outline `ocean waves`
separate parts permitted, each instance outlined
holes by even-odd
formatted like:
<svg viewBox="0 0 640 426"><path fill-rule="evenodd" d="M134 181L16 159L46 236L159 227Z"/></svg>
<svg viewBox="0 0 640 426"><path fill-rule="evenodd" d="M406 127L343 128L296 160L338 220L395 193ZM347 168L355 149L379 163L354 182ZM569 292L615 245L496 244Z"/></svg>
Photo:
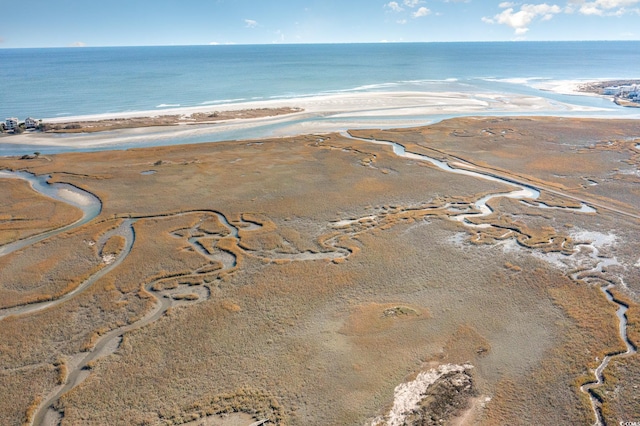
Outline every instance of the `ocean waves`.
<svg viewBox="0 0 640 426"><path fill-rule="evenodd" d="M295 99L340 94L375 92L419 92L526 91L531 96L537 85L550 82L591 79L603 76L635 77L640 42L559 42L555 43L527 43L527 49L520 43L411 43L389 44L247 46L227 46L223 49L207 46L74 49L0 49L0 63L11 63L13 67L0 67L0 81L4 82L0 95L0 116L49 118L64 115L76 116L241 103L263 100ZM72 65L79 61L84 64L81 70ZM177 60L166 61L167 55Z"/></svg>

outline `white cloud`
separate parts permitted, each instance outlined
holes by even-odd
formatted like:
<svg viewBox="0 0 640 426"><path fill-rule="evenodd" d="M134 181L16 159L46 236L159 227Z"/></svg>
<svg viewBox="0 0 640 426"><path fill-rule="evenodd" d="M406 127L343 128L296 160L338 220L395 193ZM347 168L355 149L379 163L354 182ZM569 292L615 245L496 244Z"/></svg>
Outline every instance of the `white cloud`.
<svg viewBox="0 0 640 426"><path fill-rule="evenodd" d="M508 7L504 10L492 18L483 17L481 21L491 24L501 24L506 25L514 29L516 35L523 35L529 31L529 26L535 19L546 20L552 19L554 15L561 13L562 9L556 5L549 5L545 3L536 5L530 4L525 4L521 6L519 11L516 11L511 3L505 2L500 4L501 7Z"/></svg>
<svg viewBox="0 0 640 426"><path fill-rule="evenodd" d="M86 45L87 44L81 41L76 41L71 44L70 47L85 47Z"/></svg>
<svg viewBox="0 0 640 426"><path fill-rule="evenodd" d="M392 1L385 4L385 8L390 9L395 12L401 12L405 11L405 7L415 10L410 13L413 18L420 18L429 15L433 12L426 7L417 7L421 4L426 2L423 0L402 0L402 4L397 1ZM397 24L406 24L408 20L403 18L396 21ZM466 2L470 0L444 0L447 1L453 1L457 2L461 1Z"/></svg>
<svg viewBox="0 0 640 426"><path fill-rule="evenodd" d="M396 1L391 1L384 6L387 7L396 12L400 12L404 10L403 9Z"/></svg>
<svg viewBox="0 0 640 426"><path fill-rule="evenodd" d="M499 4L499 8L510 8L515 6L515 4L511 2L503 2Z"/></svg>
<svg viewBox="0 0 640 426"><path fill-rule="evenodd" d="M248 28L254 28L258 26L258 25L257 21L250 19L246 19L244 20L245 24L245 27Z"/></svg>
<svg viewBox="0 0 640 426"><path fill-rule="evenodd" d="M577 7L578 12L584 15L611 16L619 16L631 12L637 12L637 9L626 9L627 7L640 4L640 0L597 0L593 1L581 0L569 0L567 9L567 13L573 13Z"/></svg>
<svg viewBox="0 0 640 426"><path fill-rule="evenodd" d="M415 18L423 17L428 15L431 14L431 10L425 7L421 7L411 15Z"/></svg>

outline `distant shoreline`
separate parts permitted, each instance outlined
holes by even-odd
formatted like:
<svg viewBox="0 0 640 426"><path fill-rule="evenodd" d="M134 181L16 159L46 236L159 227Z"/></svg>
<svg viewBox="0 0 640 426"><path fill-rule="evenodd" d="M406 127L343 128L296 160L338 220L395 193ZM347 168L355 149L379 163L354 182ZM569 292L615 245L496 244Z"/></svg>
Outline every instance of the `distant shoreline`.
<svg viewBox="0 0 640 426"><path fill-rule="evenodd" d="M591 82L585 83L578 86L577 89L580 92L591 93L613 98L614 103L620 106L634 108L640 108L640 102L636 102L619 96L606 94L605 89L609 87L622 86L627 86L640 85L640 80L636 79L623 79L619 80L611 80Z"/></svg>
<svg viewBox="0 0 640 426"><path fill-rule="evenodd" d="M595 118L627 118L621 107L619 115L609 107L583 106L534 95L498 92L430 91L377 91L348 93L224 104L216 105L217 117L211 106L168 108L161 111L153 110L42 119L44 124L62 126L58 133L37 131L0 137L0 156L23 156L37 151L46 154L73 151L92 151L237 140L254 140L312 134L325 134L356 129L417 127L460 116L587 116ZM571 94L582 96L590 94L576 92L575 87L582 81L560 81L537 88L558 93L571 89ZM76 128L64 129L71 123Z"/></svg>
<svg viewBox="0 0 640 426"><path fill-rule="evenodd" d="M79 117L60 122L49 120L43 123L43 133L93 133L125 129L164 126L191 125L196 124L215 124L226 120L249 119L271 117L302 112L304 109L293 107L279 107L277 108L254 108L235 110L196 112L189 114L146 115L140 112L140 116L91 119Z"/></svg>
<svg viewBox="0 0 640 426"><path fill-rule="evenodd" d="M635 85L640 84L640 79L621 79L617 80L607 80L586 82L579 85L577 90L581 92L594 93L604 95L604 89L607 87L614 86Z"/></svg>

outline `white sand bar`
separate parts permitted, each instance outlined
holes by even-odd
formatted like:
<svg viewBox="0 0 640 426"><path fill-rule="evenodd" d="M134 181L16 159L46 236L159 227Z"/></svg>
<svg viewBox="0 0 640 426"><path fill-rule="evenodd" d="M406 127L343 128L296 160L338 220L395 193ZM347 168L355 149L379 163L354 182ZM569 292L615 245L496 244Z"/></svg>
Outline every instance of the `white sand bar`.
<svg viewBox="0 0 640 426"><path fill-rule="evenodd" d="M489 114L522 114L558 112L596 112L605 110L556 102L541 97L499 93L427 92L362 92L284 99L195 107L71 117L44 119L47 123L100 120L117 118L150 117L164 115L188 115L199 112L228 111L264 108L299 107L304 111L285 115L259 118L227 120L211 124L187 125L127 129L88 134L57 134L27 133L10 137L11 144L86 148L107 146L115 144L143 144L151 139L156 140L183 139L211 135L232 133L239 139L248 139L256 137L251 130L268 127L260 137L282 137L303 134L341 131L351 128L386 128L430 124L428 116ZM244 132L251 136L243 137Z"/></svg>

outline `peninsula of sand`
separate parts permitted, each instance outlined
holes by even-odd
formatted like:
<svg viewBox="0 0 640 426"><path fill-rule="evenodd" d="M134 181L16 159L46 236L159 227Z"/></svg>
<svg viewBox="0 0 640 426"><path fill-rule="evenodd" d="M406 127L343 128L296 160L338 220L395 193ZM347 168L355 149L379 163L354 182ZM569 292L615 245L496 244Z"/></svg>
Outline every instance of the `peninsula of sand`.
<svg viewBox="0 0 640 426"><path fill-rule="evenodd" d="M314 133L322 133L372 127L373 122L377 128L408 127L427 124L449 117L464 115L482 115L551 114L605 114L611 112L605 108L570 104L538 96L496 92L356 92L304 97L293 99L278 99L218 105L213 109L209 106L164 109L160 111L142 111L69 117L43 118L43 127L46 132L29 132L0 139L12 145L24 147L23 154L29 154L28 146L39 152L44 147L76 149L124 148L198 142L244 139L259 137L283 137ZM0 142L0 155L10 155L18 151L4 152ZM563 85L548 90L568 90Z"/></svg>

